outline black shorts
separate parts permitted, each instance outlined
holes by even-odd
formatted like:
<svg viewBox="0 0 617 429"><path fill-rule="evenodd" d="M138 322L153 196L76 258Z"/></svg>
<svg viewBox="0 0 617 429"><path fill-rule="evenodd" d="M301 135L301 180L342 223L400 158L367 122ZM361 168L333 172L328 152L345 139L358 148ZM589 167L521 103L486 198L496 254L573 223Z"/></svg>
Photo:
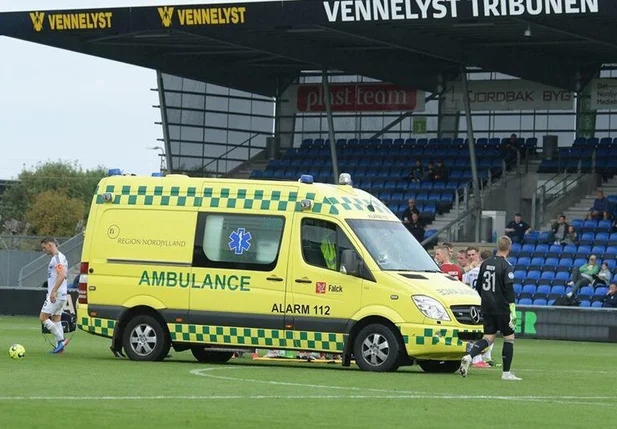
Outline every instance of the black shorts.
<svg viewBox="0 0 617 429"><path fill-rule="evenodd" d="M504 336L508 336L514 334L514 330L510 328L509 324L510 322L510 314L483 314L483 326L484 334L489 335L495 335L499 330Z"/></svg>

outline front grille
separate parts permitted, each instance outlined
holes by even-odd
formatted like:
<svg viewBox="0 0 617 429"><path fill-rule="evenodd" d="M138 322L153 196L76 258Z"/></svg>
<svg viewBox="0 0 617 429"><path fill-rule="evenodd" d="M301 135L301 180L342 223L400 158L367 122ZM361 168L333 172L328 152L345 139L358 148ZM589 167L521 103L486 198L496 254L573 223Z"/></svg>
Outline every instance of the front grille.
<svg viewBox="0 0 617 429"><path fill-rule="evenodd" d="M451 309L457 321L462 324L469 325L482 325L483 319L481 313L481 308L478 306L452 306ZM474 319L473 315L476 315L475 320Z"/></svg>

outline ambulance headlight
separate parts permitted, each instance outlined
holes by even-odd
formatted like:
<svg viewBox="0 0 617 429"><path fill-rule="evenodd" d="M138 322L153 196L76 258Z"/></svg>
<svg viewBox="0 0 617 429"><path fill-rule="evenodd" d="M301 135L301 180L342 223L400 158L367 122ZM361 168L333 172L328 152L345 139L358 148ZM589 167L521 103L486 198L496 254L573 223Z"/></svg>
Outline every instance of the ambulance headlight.
<svg viewBox="0 0 617 429"><path fill-rule="evenodd" d="M353 185L353 182L350 174L348 173L341 173L339 176L339 185Z"/></svg>
<svg viewBox="0 0 617 429"><path fill-rule="evenodd" d="M437 320L449 321L451 320L445 308L441 303L434 299L427 296L417 295L412 297L412 299L418 308L426 317Z"/></svg>

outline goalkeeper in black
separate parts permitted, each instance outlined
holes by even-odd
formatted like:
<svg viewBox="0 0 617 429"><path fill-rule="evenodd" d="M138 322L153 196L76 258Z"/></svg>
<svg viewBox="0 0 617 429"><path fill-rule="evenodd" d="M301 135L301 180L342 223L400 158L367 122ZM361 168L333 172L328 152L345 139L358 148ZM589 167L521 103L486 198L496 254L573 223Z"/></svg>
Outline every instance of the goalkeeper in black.
<svg viewBox="0 0 617 429"><path fill-rule="evenodd" d="M502 352L503 364L502 380L509 381L518 381L522 380L510 371L513 358L513 346L515 335L516 320L515 297L513 286L514 275L512 267L506 259L513 243L509 237L504 236L498 239L498 250L495 256L489 258L481 264L476 284L477 290L481 297L481 307L484 323L484 338L473 345L469 354L462 358L460 369L460 375L466 377L473 358L494 343L498 331L504 335L504 343Z"/></svg>

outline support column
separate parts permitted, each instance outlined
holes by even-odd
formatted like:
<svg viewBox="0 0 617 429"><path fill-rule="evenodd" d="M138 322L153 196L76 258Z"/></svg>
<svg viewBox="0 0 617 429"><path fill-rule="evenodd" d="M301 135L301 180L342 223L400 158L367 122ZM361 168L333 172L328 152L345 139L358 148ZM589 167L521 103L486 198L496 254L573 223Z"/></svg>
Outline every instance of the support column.
<svg viewBox="0 0 617 429"><path fill-rule="evenodd" d="M322 78L325 96L326 108L327 119L328 125L328 130L330 142L330 146L332 165L333 174L334 178L334 184L338 184L338 176L339 176L337 159L336 148L336 144L333 121L331 101L329 87L329 80L327 71L324 69L322 72Z"/></svg>
<svg viewBox="0 0 617 429"><path fill-rule="evenodd" d="M472 120L471 113L471 109L468 86L467 74L465 66L461 64L461 76L463 87L463 96L469 146L470 159L472 174L472 182L476 212L475 242L479 242L480 238L480 224L482 208L482 203L480 193L475 151L475 144Z"/></svg>

